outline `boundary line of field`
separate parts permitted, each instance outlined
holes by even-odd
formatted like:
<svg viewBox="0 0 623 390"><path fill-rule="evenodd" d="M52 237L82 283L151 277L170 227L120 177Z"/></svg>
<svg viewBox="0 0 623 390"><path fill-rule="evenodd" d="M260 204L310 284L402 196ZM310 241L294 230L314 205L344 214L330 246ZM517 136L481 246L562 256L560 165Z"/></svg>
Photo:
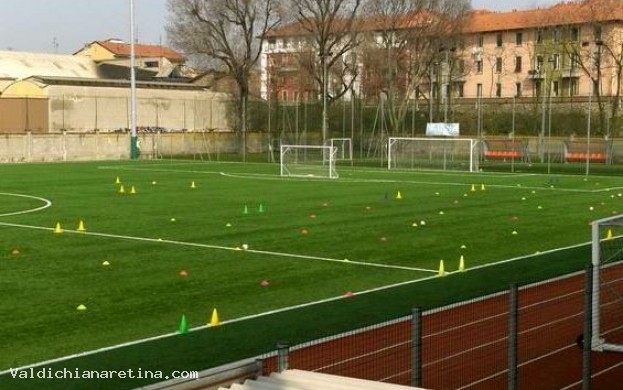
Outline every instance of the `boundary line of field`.
<svg viewBox="0 0 623 390"><path fill-rule="evenodd" d="M280 257L303 259L356 265L380 268L403 270L438 274L438 270L414 267L358 261L346 259L338 259L298 254L281 252L277 252L253 249L243 249L239 247L230 247L208 244L196 243L183 241L169 240L160 238L156 239L152 238L131 236L94 232L71 230L63 230L63 232L74 234L86 235L135 241L150 242L161 244L167 244L220 250L237 251ZM4 226L30 229L54 231L55 228L0 222L0 226Z"/></svg>
<svg viewBox="0 0 623 390"><path fill-rule="evenodd" d="M97 349L78 353L44 361L30 364L22 367L12 368L14 370L24 370L69 360L125 347L149 342L178 335L178 331L131 341ZM222 321L219 326L239 322L246 321L262 317L326 303L348 298L343 295L316 301L290 306L229 320ZM553 249L539 253L538 255L533 254L516 257L497 262L489 263L469 268L464 271L458 271L448 272L447 275L456 274L462 272L470 272L509 263L534 257L576 248L591 244L591 242L586 242L565 247ZM370 289L355 293L355 295L362 295L390 289L407 285L420 283L440 277L436 275L422 278L393 284ZM211 325L203 325L197 327L191 328L190 331L206 330ZM0 376L10 373L12 369L8 369L0 372ZM52 230L51 228L43 227L33 227L31 228L46 230ZM0 222L0 225L7 225L11 226L16 224L6 224ZM82 234L84 233L75 231L68 231L73 233ZM450 307L461 304L459 303L448 306ZM159 242L159 240L147 239ZM23 227L18 225L15 227Z"/></svg>
<svg viewBox="0 0 623 390"><path fill-rule="evenodd" d="M100 166L99 169L116 169L132 171L165 172L170 172L220 175L226 177L245 179L278 181L289 180L305 182L317 182L322 181L340 183L392 183L405 184L428 185L466 186L470 186L474 183L438 182L405 180L385 179L361 179L340 177L339 179L332 179L324 177L308 178L283 177L275 174L249 173L228 173L220 171L207 171L180 169L152 168L140 168L124 166L117 167L111 166ZM615 190L623 190L623 187L610 187L599 189L577 189L569 188L529 186L518 186L499 184L487 184L488 187L513 189L536 190L542 190L579 193L594 193L607 192ZM364 172L387 173L383 171L360 171ZM432 174L431 172L422 172L418 171L415 173ZM536 176L536 174L526 174L520 176ZM453 175L464 176L461 174L457 173ZM444 174L450 175L448 172Z"/></svg>

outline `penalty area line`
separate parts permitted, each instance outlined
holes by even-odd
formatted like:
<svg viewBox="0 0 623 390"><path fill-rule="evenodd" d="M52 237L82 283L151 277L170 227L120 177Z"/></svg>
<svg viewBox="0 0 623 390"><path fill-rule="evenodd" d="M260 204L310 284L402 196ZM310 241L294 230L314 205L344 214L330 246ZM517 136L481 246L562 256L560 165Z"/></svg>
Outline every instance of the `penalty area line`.
<svg viewBox="0 0 623 390"><path fill-rule="evenodd" d="M321 261L362 266L411 271L432 273L436 273L439 271L422 268L404 266L387 264L374 263L344 259L338 259L298 254L250 249L242 249L238 247L230 247L215 245L172 240L158 238L158 239L143 237L130 236L95 232L71 230L63 230L63 232L73 234L102 237L144 242L148 242L193 247L241 252L245 252L263 255L279 257ZM2 222L1 222L0 226L4 226L30 229L54 231L54 228Z"/></svg>

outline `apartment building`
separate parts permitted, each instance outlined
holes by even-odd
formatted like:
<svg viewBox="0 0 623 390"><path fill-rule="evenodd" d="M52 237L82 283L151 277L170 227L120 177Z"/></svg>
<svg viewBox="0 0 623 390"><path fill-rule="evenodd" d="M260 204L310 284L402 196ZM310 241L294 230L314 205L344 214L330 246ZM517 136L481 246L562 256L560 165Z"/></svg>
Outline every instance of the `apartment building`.
<svg viewBox="0 0 623 390"><path fill-rule="evenodd" d="M588 1L560 3L551 7L507 12L494 12L486 10L473 10L467 16L460 33L460 43L447 52L439 63L430 64L430 77L422 77L421 86L412 96L427 99L430 93L450 94L454 98L503 98L539 96L543 94L555 97L586 97L590 95L619 96L622 90L623 54L623 2L616 0L592 0ZM288 25L269 33L264 43L261 61L261 94L266 99L269 89L273 97L286 102L304 101L317 98L322 94L303 62L319 58L308 43L305 33L295 25ZM373 81L364 62L360 62L358 75L352 89L365 96L374 90ZM376 23L360 23L361 31L355 31L374 39ZM366 50L370 45L361 45L357 50ZM361 53L357 53L357 58L365 58Z"/></svg>

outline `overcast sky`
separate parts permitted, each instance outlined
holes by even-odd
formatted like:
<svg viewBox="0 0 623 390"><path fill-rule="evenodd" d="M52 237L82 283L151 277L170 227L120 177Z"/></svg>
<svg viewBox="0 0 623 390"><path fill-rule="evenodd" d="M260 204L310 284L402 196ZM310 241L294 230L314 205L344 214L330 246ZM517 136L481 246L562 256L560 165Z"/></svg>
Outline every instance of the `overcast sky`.
<svg viewBox="0 0 623 390"><path fill-rule="evenodd" d="M128 41L130 36L129 9L130 0L0 0L2 20L0 24L0 50L26 51L70 54L80 49L85 43L112 38L118 38ZM134 0L137 37L140 42L156 44L167 42L164 28L167 18L166 0ZM472 0L472 8L486 8L492 10L510 10L549 6L558 2L557 0Z"/></svg>

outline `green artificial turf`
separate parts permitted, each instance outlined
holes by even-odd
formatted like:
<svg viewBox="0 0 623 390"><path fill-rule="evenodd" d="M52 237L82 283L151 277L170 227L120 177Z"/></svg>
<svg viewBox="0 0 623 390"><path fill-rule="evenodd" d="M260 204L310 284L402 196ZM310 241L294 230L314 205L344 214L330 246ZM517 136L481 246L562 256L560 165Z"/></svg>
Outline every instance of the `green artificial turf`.
<svg viewBox="0 0 623 390"><path fill-rule="evenodd" d="M474 271L475 267L590 241L589 221L623 211L623 180L616 176L557 176L497 173L459 174L342 167L337 180L279 178L277 164L198 163L177 161L118 163L29 164L0 166L0 278L0 346L0 370L176 331L183 314L192 328L207 324L215 307L225 325L76 359L55 366L97 369L140 367L144 369L203 369L272 350L278 340L301 342L408 314L412 306L433 307L504 289L511 283L525 283L581 269L590 257L587 245ZM434 277L442 259L447 271L456 271L462 254L468 271L421 282L234 323L229 320L379 287ZM125 380L98 383L98 388L128 388L149 382ZM30 381L16 382L6 373L0 380L14 388L36 384ZM35 212L7 215L45 206L44 200L14 196L18 194L48 199L52 206ZM74 232L82 219L88 233ZM52 232L57 222L66 231L60 235ZM48 387L64 388L61 381L50 381ZM126 193L119 194L118 176ZM264 279L271 283L266 288L259 285ZM82 303L88 310L75 310Z"/></svg>

